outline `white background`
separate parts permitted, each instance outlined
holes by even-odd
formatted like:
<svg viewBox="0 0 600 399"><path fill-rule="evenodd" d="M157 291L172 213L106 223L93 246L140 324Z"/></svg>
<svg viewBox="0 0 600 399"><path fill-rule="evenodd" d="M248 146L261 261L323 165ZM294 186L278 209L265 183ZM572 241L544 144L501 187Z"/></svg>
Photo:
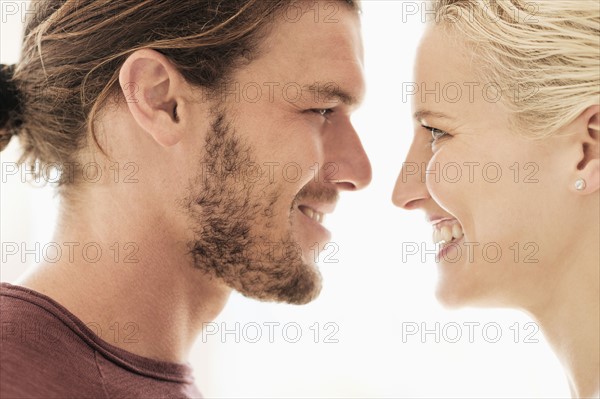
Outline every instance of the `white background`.
<svg viewBox="0 0 600 399"><path fill-rule="evenodd" d="M364 4L363 29L366 52L366 71L368 94L365 103L353 119L373 164L373 183L362 192L343 195L335 213L326 221L340 250L329 259L337 262L320 263L325 285L321 296L311 304L302 307L257 302L234 294L226 308L211 327L220 329L215 335L201 335L188 359L195 369L197 385L207 397L508 397L569 397L568 385L560 365L540 332L531 336L537 343L524 342L531 328L525 330L526 316L513 310L481 309L445 310L437 303L433 295L436 281L435 262L430 254L424 263L416 256L403 258L402 242L414 242L432 247L430 229L422 213L407 212L392 206L391 195L395 180L412 138L410 103L402 98L402 82L411 82L414 51L422 30L423 11L420 2L365 0ZM56 215L56 202L50 189L31 188L12 179L6 184L4 173L1 194L1 242L45 243L50 240ZM18 61L21 38L21 21L25 16L26 2L1 1L2 13L0 62L7 64ZM3 257L1 280L13 283L35 263L31 257L26 265ZM403 322L432 330L440 322L438 343L435 334L403 336ZM2 162L14 162L18 155L18 144L13 140L8 150L2 153ZM502 334L498 342L492 343L497 331L491 327L485 335L481 329L487 323L497 323ZM6 15L6 3L17 4L20 12L14 15ZM473 342L469 342L468 322L481 323L474 328ZM274 327L273 342L269 342L269 327L265 323L281 323ZM235 331L236 322L240 322L237 339L234 332L222 335L222 327ZM457 331L455 322L461 327L462 337L452 344ZM258 327L263 336L254 344ZM520 333L515 344L515 322ZM302 335L294 344L298 326ZM285 335L282 328L288 323L289 328Z"/></svg>

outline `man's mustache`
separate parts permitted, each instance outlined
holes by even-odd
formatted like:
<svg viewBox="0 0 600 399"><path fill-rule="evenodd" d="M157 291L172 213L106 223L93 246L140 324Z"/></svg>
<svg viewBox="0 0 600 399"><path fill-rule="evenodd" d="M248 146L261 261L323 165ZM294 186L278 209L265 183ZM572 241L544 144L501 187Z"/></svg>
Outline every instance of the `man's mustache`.
<svg viewBox="0 0 600 399"><path fill-rule="evenodd" d="M309 183L300 190L296 197L296 202L308 198L319 202L332 203L336 203L339 198L339 194L338 190L331 186L313 184Z"/></svg>

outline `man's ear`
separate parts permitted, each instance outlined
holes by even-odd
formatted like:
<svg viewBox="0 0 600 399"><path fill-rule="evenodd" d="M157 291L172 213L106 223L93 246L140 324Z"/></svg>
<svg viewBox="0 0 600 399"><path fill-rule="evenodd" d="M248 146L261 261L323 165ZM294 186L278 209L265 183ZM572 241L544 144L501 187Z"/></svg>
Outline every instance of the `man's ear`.
<svg viewBox="0 0 600 399"><path fill-rule="evenodd" d="M160 145L166 147L174 145L182 139L185 131L185 126L180 121L181 107L177 106L183 101L183 87L186 83L177 70L167 58L159 52L149 49L136 50L129 56L121 68L119 76L119 83L123 92L129 110L136 123Z"/></svg>
<svg viewBox="0 0 600 399"><path fill-rule="evenodd" d="M578 162L573 172L573 190L582 194L589 194L598 191L600 187L600 105L593 105L588 108L572 123L570 128L574 134L575 143L578 147Z"/></svg>

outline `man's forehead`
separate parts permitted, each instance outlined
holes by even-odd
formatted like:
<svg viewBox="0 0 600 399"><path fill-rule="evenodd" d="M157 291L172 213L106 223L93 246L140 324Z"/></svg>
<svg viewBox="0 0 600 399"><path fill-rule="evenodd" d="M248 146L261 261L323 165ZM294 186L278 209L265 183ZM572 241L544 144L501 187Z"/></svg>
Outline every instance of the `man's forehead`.
<svg viewBox="0 0 600 399"><path fill-rule="evenodd" d="M335 22L326 23L321 20L315 19L313 15L306 14L297 22L286 21L284 17L274 27L261 50L262 64L272 73L277 75L280 79L292 79L310 92L316 92L323 98L336 98L341 102L350 105L359 104L364 94L363 59L363 48L360 27L360 21L358 13L350 8L344 1L339 1L340 8L336 16Z"/></svg>
<svg viewBox="0 0 600 399"><path fill-rule="evenodd" d="M353 106L359 104L362 100L362 98L356 96L349 90L333 82L322 83L320 82L314 82L316 83L302 85L303 90L312 93L320 98L323 102L338 101L349 106Z"/></svg>

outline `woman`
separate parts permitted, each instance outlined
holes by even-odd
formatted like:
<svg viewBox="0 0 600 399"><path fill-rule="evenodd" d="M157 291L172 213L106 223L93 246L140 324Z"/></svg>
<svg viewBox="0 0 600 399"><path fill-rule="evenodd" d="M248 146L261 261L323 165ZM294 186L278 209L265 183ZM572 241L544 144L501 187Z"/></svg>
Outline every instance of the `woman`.
<svg viewBox="0 0 600 399"><path fill-rule="evenodd" d="M533 2L524 0L482 1L436 0L435 17L430 23L419 48L415 70L416 85L419 89L413 99L415 131L412 144L394 190L393 202L403 209L423 209L434 228L433 241L441 244L437 262L439 270L437 298L447 306L469 305L519 308L530 314L541 327L568 373L572 395L576 397L598 396L599 390L599 317L600 162L599 158L600 70L600 13L597 1L558 0Z"/></svg>

